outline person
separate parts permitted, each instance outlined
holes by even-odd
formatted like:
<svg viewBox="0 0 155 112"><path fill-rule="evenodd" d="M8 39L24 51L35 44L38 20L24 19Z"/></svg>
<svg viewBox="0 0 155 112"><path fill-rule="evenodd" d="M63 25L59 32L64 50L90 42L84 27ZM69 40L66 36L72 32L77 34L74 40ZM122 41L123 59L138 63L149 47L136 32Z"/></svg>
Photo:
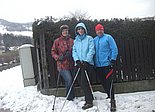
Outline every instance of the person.
<svg viewBox="0 0 155 112"><path fill-rule="evenodd" d="M75 70L76 72L79 67L80 69L80 71L77 78L80 86L84 93L85 97L85 103L83 107L81 108L84 110L93 107L93 100L94 100L92 92L86 76L86 71L88 75L88 78L91 72L91 68L94 64L93 57L95 53L93 38L87 34L87 30L85 24L83 23L78 23L75 28L75 32L76 36L74 42L72 54L73 58L75 62L76 70Z"/></svg>
<svg viewBox="0 0 155 112"><path fill-rule="evenodd" d="M95 29L97 35L94 39L95 49L96 53L94 57L95 66L97 75L100 80L102 85L104 89L107 94L108 97L106 97L111 99L111 106L110 110L113 111L117 110L116 109L116 104L114 95L113 80L113 75L112 75L115 63L116 63L116 59L118 54L118 49L116 44L115 41L111 35L104 33L104 28L101 24L97 24L95 28Z"/></svg>
<svg viewBox="0 0 155 112"><path fill-rule="evenodd" d="M57 68L60 74L64 80L65 82L66 92L66 96L68 92L72 83L73 79L73 70L74 62L72 56L72 48L74 40L69 36L69 26L67 25L62 25L60 28L60 30L61 36L56 39L53 44L51 52L53 58L56 60L57 64ZM73 100L74 98L74 92L73 88L72 88L70 93L67 99L68 100Z"/></svg>

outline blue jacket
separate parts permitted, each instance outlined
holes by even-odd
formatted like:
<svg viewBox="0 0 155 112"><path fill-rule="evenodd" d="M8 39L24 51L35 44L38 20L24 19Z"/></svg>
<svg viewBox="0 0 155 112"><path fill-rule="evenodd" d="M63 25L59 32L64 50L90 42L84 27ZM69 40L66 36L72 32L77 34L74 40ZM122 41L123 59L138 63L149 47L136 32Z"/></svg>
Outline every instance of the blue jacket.
<svg viewBox="0 0 155 112"><path fill-rule="evenodd" d="M111 64L111 60L116 60L118 53L118 49L116 44L115 41L112 36L107 34L103 34L103 36L101 37L97 36L94 38L95 50L96 52L94 60L95 61L95 65L96 67L100 67L109 66Z"/></svg>
<svg viewBox="0 0 155 112"><path fill-rule="evenodd" d="M93 39L91 36L87 35L87 30L84 24L82 23L80 23L76 25L75 30L76 36L74 42L72 53L73 58L75 62L78 60L83 61L87 61L89 64L94 65L93 56L94 58L95 51ZM76 30L77 30L78 27L83 27L85 30L85 34L81 36L77 34Z"/></svg>

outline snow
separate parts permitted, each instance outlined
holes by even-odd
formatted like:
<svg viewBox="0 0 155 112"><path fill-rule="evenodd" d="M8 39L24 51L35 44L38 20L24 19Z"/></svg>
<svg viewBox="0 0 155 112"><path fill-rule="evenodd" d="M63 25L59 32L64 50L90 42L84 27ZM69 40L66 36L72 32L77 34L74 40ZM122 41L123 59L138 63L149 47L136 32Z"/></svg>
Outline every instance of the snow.
<svg viewBox="0 0 155 112"><path fill-rule="evenodd" d="M8 90L12 88L14 89L15 88L24 88L23 79L22 75L21 66L16 66L18 67L13 67L13 68L6 70L2 70L4 71L0 72L0 90L3 89L8 89ZM1 94L1 90L0 92Z"/></svg>
<svg viewBox="0 0 155 112"><path fill-rule="evenodd" d="M19 35L32 37L32 33L33 35L32 31L7 31L6 27L2 25L0 25L0 33L3 34L11 34L19 36L17 35Z"/></svg>
<svg viewBox="0 0 155 112"><path fill-rule="evenodd" d="M23 84L23 79L22 75L21 66L19 66L0 72L0 108L9 109L14 112L52 112L54 97L52 94L51 96L43 95L37 91L37 87L35 86L24 87ZM155 111L155 90L153 91L149 91L130 93L116 94L117 110L117 112L151 112ZM81 108L85 102L83 97L77 97L72 101L67 101L64 107L63 112L97 112L98 107L100 112L109 112L110 102L108 99L104 99L106 98L106 94L98 91L93 93L95 98L94 103L95 107L94 105L92 108L86 110L82 110ZM56 100L54 112L60 112L60 111L65 99L65 97L58 97Z"/></svg>
<svg viewBox="0 0 155 112"><path fill-rule="evenodd" d="M6 31L5 33L16 35L18 36L19 35L32 37L32 31Z"/></svg>
<svg viewBox="0 0 155 112"><path fill-rule="evenodd" d="M24 44L20 46L19 49L26 48L35 47L31 44Z"/></svg>

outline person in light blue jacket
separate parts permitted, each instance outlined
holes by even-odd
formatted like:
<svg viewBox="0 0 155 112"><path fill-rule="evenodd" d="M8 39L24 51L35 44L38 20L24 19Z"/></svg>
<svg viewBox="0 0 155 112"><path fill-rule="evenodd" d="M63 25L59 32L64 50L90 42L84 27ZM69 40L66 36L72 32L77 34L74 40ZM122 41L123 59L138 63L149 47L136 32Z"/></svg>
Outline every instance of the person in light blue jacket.
<svg viewBox="0 0 155 112"><path fill-rule="evenodd" d="M82 108L84 110L92 107L93 105L93 101L94 99L92 94L91 89L89 86L88 81L86 76L85 71L90 75L92 73L91 69L92 70L94 63L93 59L95 52L94 44L93 39L92 37L87 34L87 30L85 25L83 24L85 23L78 23L75 28L75 33L76 35L73 46L72 55L75 62L76 70L76 72L79 67L80 69L80 71L77 78L80 86L83 91L85 95L85 100L86 102Z"/></svg>
<svg viewBox="0 0 155 112"><path fill-rule="evenodd" d="M116 44L115 41L111 35L107 34L104 33L104 28L101 24L97 24L95 28L97 36L94 38L95 50L96 52L94 60L95 62L96 71L98 78L99 78L104 89L107 94L108 97L106 97L111 99L111 106L110 110L113 111L117 110L116 109L116 106L114 94L113 81L113 76L112 78L114 66L117 58L118 53L118 49Z"/></svg>

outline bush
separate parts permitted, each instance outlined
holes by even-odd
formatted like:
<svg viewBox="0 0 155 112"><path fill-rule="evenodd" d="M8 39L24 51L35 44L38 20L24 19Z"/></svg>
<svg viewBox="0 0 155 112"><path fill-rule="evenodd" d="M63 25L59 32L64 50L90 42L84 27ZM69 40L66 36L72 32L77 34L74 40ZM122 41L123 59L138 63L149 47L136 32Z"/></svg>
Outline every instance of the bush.
<svg viewBox="0 0 155 112"><path fill-rule="evenodd" d="M0 63L6 63L15 62L19 62L19 55L18 51L10 51L0 54Z"/></svg>

